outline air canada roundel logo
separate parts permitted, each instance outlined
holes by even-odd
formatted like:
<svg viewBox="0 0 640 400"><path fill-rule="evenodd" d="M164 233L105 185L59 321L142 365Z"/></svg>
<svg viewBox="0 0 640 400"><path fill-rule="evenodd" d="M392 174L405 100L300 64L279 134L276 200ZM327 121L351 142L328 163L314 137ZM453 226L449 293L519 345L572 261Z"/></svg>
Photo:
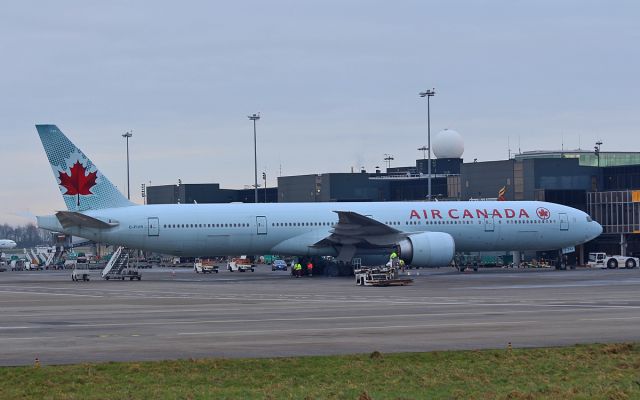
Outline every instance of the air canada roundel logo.
<svg viewBox="0 0 640 400"><path fill-rule="evenodd" d="M540 219L545 220L550 218L550 211L546 208L542 207L538 207L540 208L537 208L536 213L537 215Z"/></svg>

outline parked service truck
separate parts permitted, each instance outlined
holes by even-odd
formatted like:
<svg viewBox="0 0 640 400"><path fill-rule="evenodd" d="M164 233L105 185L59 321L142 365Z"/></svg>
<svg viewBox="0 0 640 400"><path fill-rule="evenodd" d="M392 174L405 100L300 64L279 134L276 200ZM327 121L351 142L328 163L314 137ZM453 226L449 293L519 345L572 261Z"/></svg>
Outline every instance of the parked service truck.
<svg viewBox="0 0 640 400"><path fill-rule="evenodd" d="M232 272L236 271L240 272L244 272L249 271L254 272L255 265L251 261L247 256L242 256L239 258L234 258L229 262L227 263L227 267L228 271Z"/></svg>
<svg viewBox="0 0 640 400"><path fill-rule="evenodd" d="M214 264L214 261L210 259L204 259L196 258L196 259L194 263L194 271L197 273L214 273L212 272L218 273L218 266Z"/></svg>
<svg viewBox="0 0 640 400"><path fill-rule="evenodd" d="M594 253L589 253L588 266L592 268L606 268L611 269L622 268L626 268L630 269L635 268L640 264L640 259L633 257L624 256L618 255L608 255L602 252L596 252Z"/></svg>

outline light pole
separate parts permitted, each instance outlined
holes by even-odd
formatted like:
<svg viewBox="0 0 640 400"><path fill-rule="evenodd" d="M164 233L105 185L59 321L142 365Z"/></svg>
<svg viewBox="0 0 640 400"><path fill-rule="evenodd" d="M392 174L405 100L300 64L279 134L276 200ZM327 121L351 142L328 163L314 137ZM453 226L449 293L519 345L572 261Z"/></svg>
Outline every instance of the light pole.
<svg viewBox="0 0 640 400"><path fill-rule="evenodd" d="M603 143L602 141L598 141L597 140L596 145L594 148L596 157L597 157L597 163L598 169L600 166L600 150L601 146Z"/></svg>
<svg viewBox="0 0 640 400"><path fill-rule="evenodd" d="M266 172L264 172L263 171L262 176L264 183L264 202L267 203L267 181Z"/></svg>
<svg viewBox="0 0 640 400"><path fill-rule="evenodd" d="M255 114L255 113L247 117L253 121L254 144L254 198L254 202L258 204L258 194L257 173L257 152L256 129L256 121L260 119L260 114Z"/></svg>
<svg viewBox="0 0 640 400"><path fill-rule="evenodd" d="M426 150L429 149L425 146L423 146L417 149L418 150L423 152L423 159L426 159Z"/></svg>
<svg viewBox="0 0 640 400"><path fill-rule="evenodd" d="M419 96L424 98L425 97L427 98L428 112L427 116L428 120L428 142L427 146L428 156L428 172L427 170L428 176L428 200L430 201L432 197L432 190L431 181L432 177L431 172L431 161L430 128L430 97L433 97L436 93L434 88L419 93Z"/></svg>
<svg viewBox="0 0 640 400"><path fill-rule="evenodd" d="M129 140L132 136L132 132L131 131L127 131L126 133L121 135L126 139L126 149L127 169L127 194L129 201L130 199L130 184L129 163Z"/></svg>
<svg viewBox="0 0 640 400"><path fill-rule="evenodd" d="M389 169L391 164L391 161L395 159L394 158L391 154L386 154L385 152L385 156L384 160L387 164L387 169Z"/></svg>

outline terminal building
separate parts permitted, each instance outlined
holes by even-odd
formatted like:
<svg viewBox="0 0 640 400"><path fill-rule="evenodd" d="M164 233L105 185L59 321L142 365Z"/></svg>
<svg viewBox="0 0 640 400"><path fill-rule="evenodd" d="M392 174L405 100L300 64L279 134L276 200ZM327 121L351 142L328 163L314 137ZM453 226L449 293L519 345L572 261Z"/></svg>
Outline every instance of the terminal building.
<svg viewBox="0 0 640 400"><path fill-rule="evenodd" d="M562 204L585 211L603 226L603 234L597 239L578 249L572 257L574 262L584 263L584 254L593 251L603 251L609 254L640 255L640 152L603 152L598 145L594 151L579 150L569 151L532 151L520 153L506 160L463 162L462 155L464 148L461 137L454 131L445 130L438 134L431 145L436 158L431 160L432 200L463 200L496 199L502 190L504 200L536 200ZM362 202L385 201L425 201L428 197L428 159L418 159L413 166L388 168L383 172L377 168L374 172L327 173L279 177L277 187L259 190L258 202ZM254 189L222 189L216 183L152 186L147 188L147 204L176 203L209 203L254 202Z"/></svg>

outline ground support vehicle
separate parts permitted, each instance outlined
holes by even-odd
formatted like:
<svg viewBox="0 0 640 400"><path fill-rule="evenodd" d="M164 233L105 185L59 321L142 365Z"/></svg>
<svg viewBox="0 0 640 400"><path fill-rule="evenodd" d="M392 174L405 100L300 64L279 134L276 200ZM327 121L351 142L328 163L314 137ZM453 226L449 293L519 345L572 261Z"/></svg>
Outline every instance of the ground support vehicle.
<svg viewBox="0 0 640 400"><path fill-rule="evenodd" d="M197 258L194 264L194 271L197 273L216 273L220 272L218 266L214 264L213 260L205 259L201 259Z"/></svg>
<svg viewBox="0 0 640 400"><path fill-rule="evenodd" d="M272 264L272 271L283 270L283 271L287 271L288 267L287 268L287 263L283 260L274 260Z"/></svg>
<svg viewBox="0 0 640 400"><path fill-rule="evenodd" d="M402 279L398 277L398 272L397 268L384 266L385 267L362 267L354 271L356 279L356 285L363 286L404 286L412 283L414 279L402 278Z"/></svg>
<svg viewBox="0 0 640 400"><path fill-rule="evenodd" d="M240 272L244 272L249 271L254 272L255 265L251 263L251 261L247 258L242 257L240 258L235 258L231 260L231 261L227 263L227 267L228 271L232 272L236 271Z"/></svg>
<svg viewBox="0 0 640 400"><path fill-rule="evenodd" d="M632 269L637 267L640 263L640 259L635 257L631 257L618 255L608 255L602 252L597 252L593 253L589 253L588 266L592 268L606 268L610 269L623 268Z"/></svg>
<svg viewBox="0 0 640 400"><path fill-rule="evenodd" d="M128 278L131 280L141 280L141 274L138 270L138 268L130 266L130 257L129 250L123 247L119 247L113 254L100 275L106 280L114 279L115 280L124 280Z"/></svg>
<svg viewBox="0 0 640 400"><path fill-rule="evenodd" d="M130 280L136 280L141 281L141 273L137 269L133 268L124 269L118 273L111 273L104 276L104 280L108 280L112 279L117 280L126 280L127 278Z"/></svg>
<svg viewBox="0 0 640 400"><path fill-rule="evenodd" d="M72 281L89 281L90 279L90 270L88 264L75 264L71 274Z"/></svg>

